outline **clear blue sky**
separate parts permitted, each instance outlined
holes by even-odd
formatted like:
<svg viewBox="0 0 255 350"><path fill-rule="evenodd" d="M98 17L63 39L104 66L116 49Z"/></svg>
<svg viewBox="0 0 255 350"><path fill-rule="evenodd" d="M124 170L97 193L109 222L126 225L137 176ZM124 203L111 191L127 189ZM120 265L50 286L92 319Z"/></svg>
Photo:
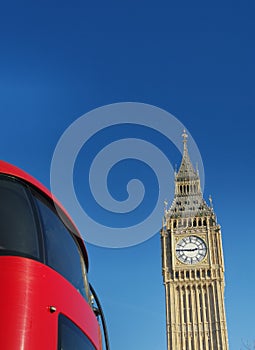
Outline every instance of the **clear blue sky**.
<svg viewBox="0 0 255 350"><path fill-rule="evenodd" d="M205 169L205 197L212 193L215 210L222 230L226 270L226 303L230 350L240 350L242 339L254 340L255 288L254 259L255 233L254 228L254 176L255 50L255 8L254 1L183 1L179 2L159 1L71 1L11 1L1 5L0 16L0 36L1 40L0 73L1 158L24 169L50 187L50 165L54 148L65 129L80 116L94 108L107 104L126 101L144 102L165 109L179 119L188 128L200 149ZM87 244L90 260L90 278L103 303L108 323L112 350L128 350L132 349L162 350L166 348L165 328L164 293L161 275L160 238L157 234L149 240L135 247L123 249L106 249Z"/></svg>

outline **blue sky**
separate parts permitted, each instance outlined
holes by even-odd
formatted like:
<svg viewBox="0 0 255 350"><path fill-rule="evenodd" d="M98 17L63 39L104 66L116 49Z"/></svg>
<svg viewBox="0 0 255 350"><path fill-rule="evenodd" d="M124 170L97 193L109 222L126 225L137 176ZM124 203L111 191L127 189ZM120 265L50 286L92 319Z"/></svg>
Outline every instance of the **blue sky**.
<svg viewBox="0 0 255 350"><path fill-rule="evenodd" d="M93 109L111 103L130 101L146 103L159 107L171 113L185 125L195 140L202 155L205 172L205 198L212 194L215 209L222 231L226 270L226 303L230 350L241 349L241 339L253 340L255 307L254 298L255 278L254 271L254 155L255 69L254 20L255 6L253 1L176 2L162 1L88 2L75 0L71 2L63 1L9 2L1 5L0 17L0 35L1 41L0 74L1 158L24 169L50 187L50 164L56 144L66 128L79 117ZM123 249L108 249L88 244L90 260L90 278L103 303L107 319L112 349L128 350L133 349L161 350L166 348L165 330L164 292L161 275L160 238L158 234L149 240L137 246ZM173 151L171 162L179 164L181 155ZM122 197L113 186L111 190L117 199ZM149 186L155 183L153 176L147 181ZM137 165L131 163L130 168L132 175ZM108 184L115 183L114 173ZM120 169L126 174L125 167Z"/></svg>

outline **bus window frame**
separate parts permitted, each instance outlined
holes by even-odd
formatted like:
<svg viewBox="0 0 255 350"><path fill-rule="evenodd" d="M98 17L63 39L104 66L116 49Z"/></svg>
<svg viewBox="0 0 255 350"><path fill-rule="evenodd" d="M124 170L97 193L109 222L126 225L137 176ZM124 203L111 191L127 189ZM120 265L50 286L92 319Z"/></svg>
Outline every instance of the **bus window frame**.
<svg viewBox="0 0 255 350"><path fill-rule="evenodd" d="M63 274L56 269L49 265L47 259L47 253L46 234L44 230L43 224L44 220L37 202L38 201L42 202L56 217L62 224L68 232L70 236L73 240L80 258L80 264L82 276L83 283L85 292L85 296L81 293L85 300L91 305L91 299L86 264L78 239L79 238L78 233L73 232L76 231L74 227L70 221L63 212L52 199L47 196L36 188L30 185L31 194L33 198L34 205L36 206L37 214L38 214L43 237L44 255L44 264L55 270L57 272L62 276L77 289L75 285L68 280ZM64 222L63 217L65 220Z"/></svg>
<svg viewBox="0 0 255 350"><path fill-rule="evenodd" d="M84 285L85 295L81 294L86 301L91 305L91 296L89 286L89 281L88 281L86 261L79 242L81 239L77 231L71 222L56 202L42 191L32 184L15 176L1 173L0 178L14 183L22 187L25 192L28 201L31 207L31 211L35 225L37 243L38 247L38 257L21 251L6 249L0 249L0 255L17 256L28 258L38 261L53 269L69 282L77 290L76 286L60 272L52 267L47 263L46 234L43 225L43 219L40 210L36 201L39 200L50 209L66 229L73 240L80 258L81 276Z"/></svg>
<svg viewBox="0 0 255 350"><path fill-rule="evenodd" d="M40 219L38 215L38 212L31 194L30 185L16 177L0 173L0 181L3 180L12 183L21 187L25 192L27 198L26 198L31 208L31 213L32 213L35 226L36 233L36 237L38 248L38 256L26 253L21 251L9 249L0 249L0 256L3 255L20 256L32 259L40 262L45 263L45 251L43 233L41 229Z"/></svg>
<svg viewBox="0 0 255 350"><path fill-rule="evenodd" d="M62 335L65 332L62 332L62 327L63 325L67 327L67 329L69 329L71 330L80 337L85 338L88 344L82 344L82 348L85 350L96 350L96 348L88 337L80 327L68 317L62 313L61 312L58 316L58 345L57 349L59 350L63 350L62 349L62 343L61 342L63 338ZM90 347L89 349L85 348L85 345L89 345ZM69 349L63 349L64 350L71 350Z"/></svg>

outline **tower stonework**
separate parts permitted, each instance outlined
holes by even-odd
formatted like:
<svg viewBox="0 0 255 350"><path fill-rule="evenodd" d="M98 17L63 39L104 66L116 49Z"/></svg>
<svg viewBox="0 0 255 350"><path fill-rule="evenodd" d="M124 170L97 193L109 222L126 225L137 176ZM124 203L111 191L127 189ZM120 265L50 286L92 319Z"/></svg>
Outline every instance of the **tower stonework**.
<svg viewBox="0 0 255 350"><path fill-rule="evenodd" d="M182 160L179 170L175 175L175 194L171 207L165 209L163 225L161 232L162 262L162 272L165 289L166 309L167 350L228 350L228 342L224 301L224 266L221 233L221 229L217 221L212 205L208 206L204 199L201 191L199 174L194 169L189 157L187 145L187 135L184 130L183 139L184 148Z"/></svg>

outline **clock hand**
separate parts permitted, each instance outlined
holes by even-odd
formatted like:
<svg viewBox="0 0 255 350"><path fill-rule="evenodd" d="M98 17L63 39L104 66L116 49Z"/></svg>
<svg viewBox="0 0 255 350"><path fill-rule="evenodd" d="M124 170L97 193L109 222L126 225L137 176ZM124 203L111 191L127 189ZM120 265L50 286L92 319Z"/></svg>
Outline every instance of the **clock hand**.
<svg viewBox="0 0 255 350"><path fill-rule="evenodd" d="M186 248L188 249L176 249L176 251L180 252L184 251L191 252L198 250L198 248L194 248L190 249Z"/></svg>

